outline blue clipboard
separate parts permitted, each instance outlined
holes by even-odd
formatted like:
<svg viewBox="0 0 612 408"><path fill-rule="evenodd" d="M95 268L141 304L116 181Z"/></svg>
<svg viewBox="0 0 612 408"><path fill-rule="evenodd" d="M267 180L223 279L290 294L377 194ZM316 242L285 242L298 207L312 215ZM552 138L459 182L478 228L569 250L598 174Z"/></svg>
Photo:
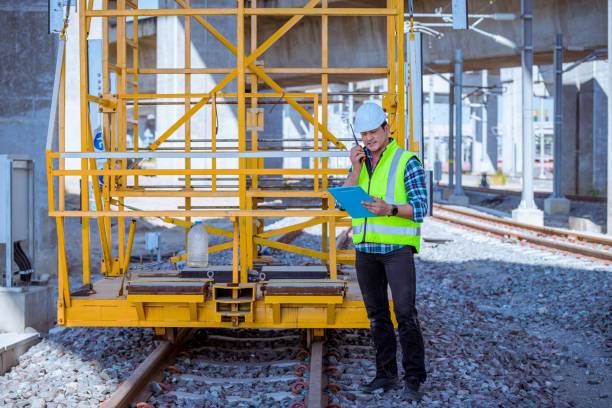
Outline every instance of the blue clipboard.
<svg viewBox="0 0 612 408"><path fill-rule="evenodd" d="M361 201L368 201L375 202L365 191L361 186L352 186L350 187L343 187L329 188L328 190L336 200L349 214L353 218L378 217L361 205Z"/></svg>

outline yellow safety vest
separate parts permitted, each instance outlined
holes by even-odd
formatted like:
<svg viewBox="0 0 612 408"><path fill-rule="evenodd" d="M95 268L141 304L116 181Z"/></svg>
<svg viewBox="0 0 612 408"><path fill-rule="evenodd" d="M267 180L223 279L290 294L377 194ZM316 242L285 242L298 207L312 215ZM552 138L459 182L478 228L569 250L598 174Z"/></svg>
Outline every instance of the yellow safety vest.
<svg viewBox="0 0 612 408"><path fill-rule="evenodd" d="M363 166L359 175L358 184L370 195L381 199L390 204L402 205L407 203L407 195L404 182L404 173L408 160L413 157L419 157L415 154L401 149L394 140L387 145L370 179L365 165ZM381 217L357 218L352 218L353 234L353 242L356 244L364 242L388 244L412 245L418 253L420 246L420 224L413 221L395 216L379 216Z"/></svg>

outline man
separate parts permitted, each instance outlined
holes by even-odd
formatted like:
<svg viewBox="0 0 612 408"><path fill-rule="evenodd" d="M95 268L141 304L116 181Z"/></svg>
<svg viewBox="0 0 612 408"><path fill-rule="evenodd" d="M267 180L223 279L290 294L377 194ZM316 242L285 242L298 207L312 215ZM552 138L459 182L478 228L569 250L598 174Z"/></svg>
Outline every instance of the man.
<svg viewBox="0 0 612 408"><path fill-rule="evenodd" d="M378 217L353 219L353 239L356 249L356 268L358 280L369 319L376 352L376 376L373 381L362 385L362 391L371 392L377 389L389 390L398 386L398 370L396 360L396 338L390 315L387 287L391 287L395 315L398 323L404 373L404 394L408 399L419 400L418 388L426 379L424 360L424 346L415 305L415 269L413 256L420 248L420 225L427 210L427 194L423 167L417 156L400 148L395 140L389 137L390 131L384 111L377 104L365 102L356 113L353 130L361 134L365 149L358 145L351 149L350 156L352 167L344 186L360 186L373 198L375 202L361 202L363 206Z"/></svg>

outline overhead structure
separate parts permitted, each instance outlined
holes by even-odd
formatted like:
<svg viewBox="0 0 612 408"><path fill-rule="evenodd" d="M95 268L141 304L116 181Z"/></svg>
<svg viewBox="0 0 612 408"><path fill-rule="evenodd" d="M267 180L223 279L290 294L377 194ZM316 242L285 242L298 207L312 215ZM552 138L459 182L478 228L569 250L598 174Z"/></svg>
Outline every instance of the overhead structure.
<svg viewBox="0 0 612 408"><path fill-rule="evenodd" d="M453 95L455 99L454 106L456 110L455 115L455 132L454 139L455 143L454 158L454 164L456 172L454 188L453 192L449 198L450 202L457 205L469 205L469 199L465 194L462 185L462 158L463 154L462 141L462 118L463 104L462 100L463 72L463 66L462 49L457 49L455 53L455 62L454 85Z"/></svg>
<svg viewBox="0 0 612 408"><path fill-rule="evenodd" d="M238 0L235 8L192 8L189 0L176 0L177 9L139 9L137 0L102 1L101 8L92 8L93 2L78 1L80 92L80 150L66 151L65 127L67 119L64 114L66 73L64 51L60 50L58 150L53 150L55 132L50 132L47 148L49 214L57 220L59 289L58 318L59 325L171 327L302 327L307 328L366 327L370 325L355 282L349 282L338 274L338 264L355 264L353 251L337 249L336 228L351 225L347 213L338 211L327 189L331 182L347 175L347 168L330 168L330 157L349 157L347 146L328 129L329 74L357 75L374 74L387 77L388 86L382 102L399 145L418 149L420 145L404 133L404 1L388 0L385 8L331 8L326 0L311 0L302 8L265 8L252 1L247 8L244 0ZM208 233L222 236L226 242L208 248L210 253L232 249L232 265L211 265L204 275L195 273L188 277L181 271L158 271L149 274L130 270L130 252L137 220L150 216L189 229L194 218L227 217L234 227L228 230L206 226ZM328 63L328 29L330 16L375 17L386 20L386 60L377 68L330 67ZM138 64L138 18L144 16L177 16L184 20L184 68L144 67ZM320 67L267 67L264 63L266 51L306 16L321 18ZM286 102L313 125L307 148L300 150L267 150L257 142L264 123L262 104L270 100ZM262 246L316 258L326 277L319 279L262 280L262 275L279 271L268 264L273 261L259 250ZM137 130L139 105L179 104L185 106L182 115L149 146L138 146ZM190 51L192 25L201 25L236 57L234 67L193 68ZM64 220L76 216L82 222L82 288L69 287ZM277 84L273 76L297 72L320 75L321 92L288 92ZM222 104L236 105L237 132L220 152L217 134L217 107ZM321 226L321 247L317 250L274 241L272 237L314 226ZM139 93L138 83L144 75L176 75L182 92L159 94ZM96 219L102 251L102 270L108 279L91 283L90 219ZM67 207L63 186L67 177L79 177L82 193L80 210ZM262 203L269 198L319 200L315 208L271 209ZM264 158L298 157L310 159L310 168L271 168L264 165ZM257 39L257 22L270 16L287 18L269 38ZM101 55L88 52L88 29L95 19L102 24ZM211 105L211 128L198 130L198 142L190 126L191 119L206 106ZM220 16L235 24L236 44L229 40L209 21L209 16ZM194 89L191 82L195 75L224 74L224 78L209 89ZM287 227L264 231L264 222L267 217L309 218ZM101 66L102 92L95 95L87 79L94 64ZM180 158L182 167L159 169L146 164L147 159ZM297 185L268 183L266 177L297 177L309 183ZM167 149L167 140L178 131L184 132L184 144ZM154 209L140 210L129 202L135 198L154 201ZM218 168L218 159L236 158L237 168ZM213 203L216 198L234 198L238 205L229 208ZM110 47L109 27L116 26L116 48ZM182 196L181 207L171 206L163 199ZM80 159L78 169L65 168L65 159ZM101 111L100 132L96 132L93 116ZM263 81L272 91L258 92L258 81ZM224 281L210 277L210 272L227 277ZM236 83L236 91L225 90L230 83ZM127 30L127 19L131 19L133 30ZM250 20L250 35L245 28L246 20ZM125 224L132 219L128 235ZM296 269L296 265L286 265L286 270ZM53 196L57 184L59 197ZM175 256L173 263L185 258ZM117 233L110 229L116 222Z"/></svg>
<svg viewBox="0 0 612 408"><path fill-rule="evenodd" d="M563 194L563 182L562 167L560 164L562 160L562 146L563 142L562 138L563 112L563 35L558 33L555 47L554 62L555 77L554 84L554 151L553 162L555 163L553 177L553 191L550 197L544 201L544 209L547 214L568 214L570 210L570 202ZM543 169L543 161L541 160L541 169ZM543 109L540 109L541 116ZM540 152L543 152L543 147ZM543 140L543 133L541 137Z"/></svg>

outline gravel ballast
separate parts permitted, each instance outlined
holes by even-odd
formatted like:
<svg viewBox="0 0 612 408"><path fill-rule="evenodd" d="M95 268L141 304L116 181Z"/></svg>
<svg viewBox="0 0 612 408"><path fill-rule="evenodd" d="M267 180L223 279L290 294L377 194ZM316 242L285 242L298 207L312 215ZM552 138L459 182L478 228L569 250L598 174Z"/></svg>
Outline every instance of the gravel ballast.
<svg viewBox="0 0 612 408"><path fill-rule="evenodd" d="M609 407L612 403L612 387L611 278L612 268L603 264L504 241L429 219L423 224L423 238L448 238L453 241L442 243L424 242L417 260L417 305L426 345L427 382L422 386L423 398L419 405L430 407L548 406ZM95 406L102 402L155 346L152 329L122 328L55 328L45 339L22 356L19 365L0 378L0 405L11 407L54 407ZM373 375L373 351L367 347L351 349L349 341L361 346L370 344L368 330L350 331L339 330L338 338L347 340L340 348L343 354L338 363L343 373L336 382L344 388L333 396L343 407L406 406L400 390L368 395L358 392L357 384ZM319 249L321 238L306 232L293 244ZM290 257L296 263L313 260L306 257Z"/></svg>

